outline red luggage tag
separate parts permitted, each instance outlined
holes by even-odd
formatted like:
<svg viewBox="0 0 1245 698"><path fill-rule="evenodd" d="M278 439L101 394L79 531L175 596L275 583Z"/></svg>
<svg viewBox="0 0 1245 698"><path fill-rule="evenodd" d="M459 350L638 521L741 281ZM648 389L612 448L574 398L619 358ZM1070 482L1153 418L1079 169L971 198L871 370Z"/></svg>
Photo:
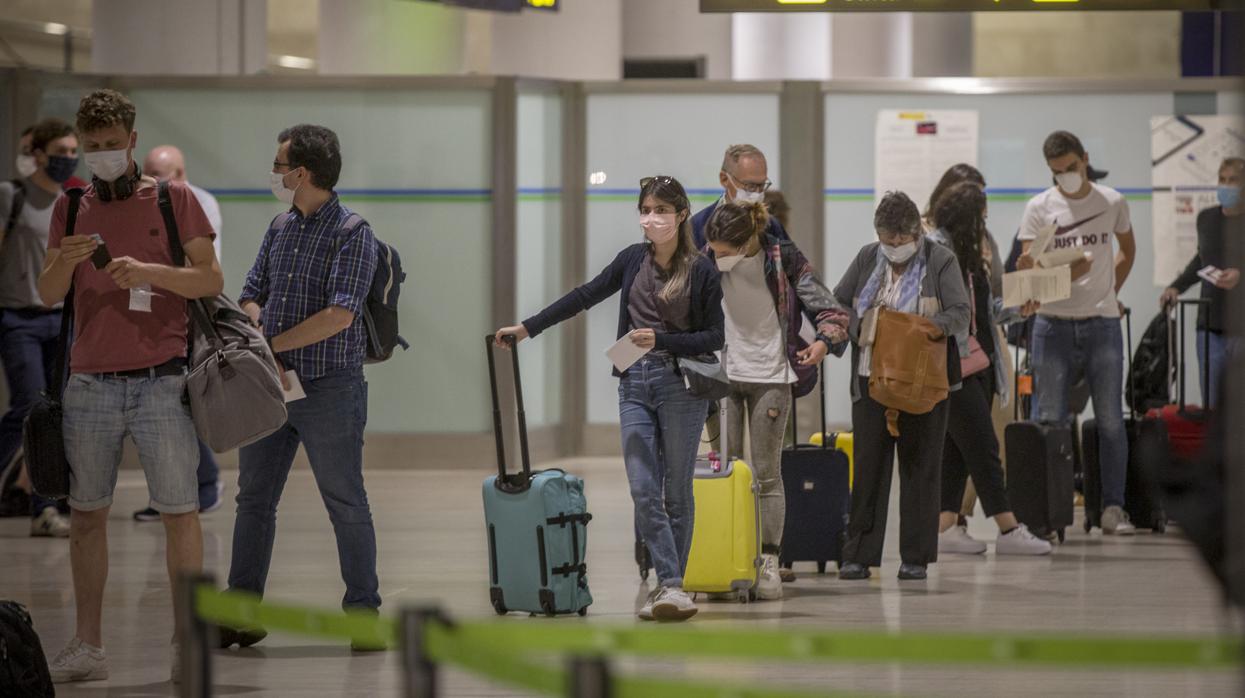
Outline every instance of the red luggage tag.
<svg viewBox="0 0 1245 698"><path fill-rule="evenodd" d="M715 473L719 473L722 469L722 463L720 458L715 451L710 451L707 455L711 469Z"/></svg>

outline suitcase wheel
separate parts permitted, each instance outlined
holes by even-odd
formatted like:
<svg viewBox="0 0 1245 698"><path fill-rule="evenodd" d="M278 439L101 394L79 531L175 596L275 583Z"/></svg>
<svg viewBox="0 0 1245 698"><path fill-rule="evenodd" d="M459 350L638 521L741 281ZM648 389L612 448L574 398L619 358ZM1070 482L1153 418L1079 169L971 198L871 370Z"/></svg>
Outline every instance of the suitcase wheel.
<svg viewBox="0 0 1245 698"><path fill-rule="evenodd" d="M587 615L588 611L587 607L582 607L584 608L579 609L578 614L580 617L584 617Z"/></svg>
<svg viewBox="0 0 1245 698"><path fill-rule="evenodd" d="M1152 532L1156 534L1161 534L1165 533L1166 529L1166 521L1162 519L1157 519L1154 523L1152 527Z"/></svg>
<svg viewBox="0 0 1245 698"><path fill-rule="evenodd" d="M1066 533L1064 528L1060 528L1056 533L1059 543L1064 543Z"/></svg>
<svg viewBox="0 0 1245 698"><path fill-rule="evenodd" d="M1093 527L1091 522L1088 517L1085 520L1083 525L1084 531L1087 534L1091 532Z"/></svg>
<svg viewBox="0 0 1245 698"><path fill-rule="evenodd" d="M819 561L815 564L817 564L817 569L819 574L825 574L827 566L827 561Z"/></svg>

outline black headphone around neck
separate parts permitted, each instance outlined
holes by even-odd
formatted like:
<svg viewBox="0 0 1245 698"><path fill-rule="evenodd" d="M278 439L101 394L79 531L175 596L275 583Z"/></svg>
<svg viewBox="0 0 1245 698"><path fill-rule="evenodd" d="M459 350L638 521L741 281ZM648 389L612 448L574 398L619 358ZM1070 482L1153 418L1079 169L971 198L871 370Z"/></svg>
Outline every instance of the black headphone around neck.
<svg viewBox="0 0 1245 698"><path fill-rule="evenodd" d="M137 189L137 185L142 176L141 168L135 160L134 165L134 172L132 176L123 176L111 182L107 182L93 175L92 180L96 194L102 202L118 201L128 199Z"/></svg>

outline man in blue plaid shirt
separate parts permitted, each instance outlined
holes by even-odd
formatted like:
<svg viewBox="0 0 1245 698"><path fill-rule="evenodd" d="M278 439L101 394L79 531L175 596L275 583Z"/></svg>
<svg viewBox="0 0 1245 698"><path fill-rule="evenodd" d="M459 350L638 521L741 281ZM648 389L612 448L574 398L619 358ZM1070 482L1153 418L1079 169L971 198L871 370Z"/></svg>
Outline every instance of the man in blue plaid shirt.
<svg viewBox="0 0 1245 698"><path fill-rule="evenodd" d="M334 190L341 168L340 146L335 132L321 126L299 125L282 131L270 181L274 196L292 207L271 222L239 299L241 306L263 330L283 370L292 372L307 396L288 403L289 420L281 430L240 451L239 489L229 588L263 594L275 535L276 507L300 443L304 446L336 536L341 573L346 589L342 608L375 611L381 604L378 588L375 533L362 473L362 450L367 411L367 387L362 370L366 347L363 309L376 267L377 247L369 224L343 206ZM221 647L248 647L267 635L263 628L221 628Z"/></svg>

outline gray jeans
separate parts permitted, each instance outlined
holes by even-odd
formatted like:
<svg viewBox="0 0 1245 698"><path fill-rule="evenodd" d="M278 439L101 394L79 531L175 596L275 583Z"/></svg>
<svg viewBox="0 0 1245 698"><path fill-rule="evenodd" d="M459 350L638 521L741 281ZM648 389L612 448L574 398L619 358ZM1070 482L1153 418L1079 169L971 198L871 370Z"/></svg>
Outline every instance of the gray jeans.
<svg viewBox="0 0 1245 698"><path fill-rule="evenodd" d="M761 527L763 552L777 554L782 540L785 518L785 494L781 472L781 459L791 402L791 387L787 384L765 384L731 381L731 393L727 399L727 440L730 452L727 456L742 458L744 441L744 421L747 414L751 457L743 459L751 466L759 485Z"/></svg>

